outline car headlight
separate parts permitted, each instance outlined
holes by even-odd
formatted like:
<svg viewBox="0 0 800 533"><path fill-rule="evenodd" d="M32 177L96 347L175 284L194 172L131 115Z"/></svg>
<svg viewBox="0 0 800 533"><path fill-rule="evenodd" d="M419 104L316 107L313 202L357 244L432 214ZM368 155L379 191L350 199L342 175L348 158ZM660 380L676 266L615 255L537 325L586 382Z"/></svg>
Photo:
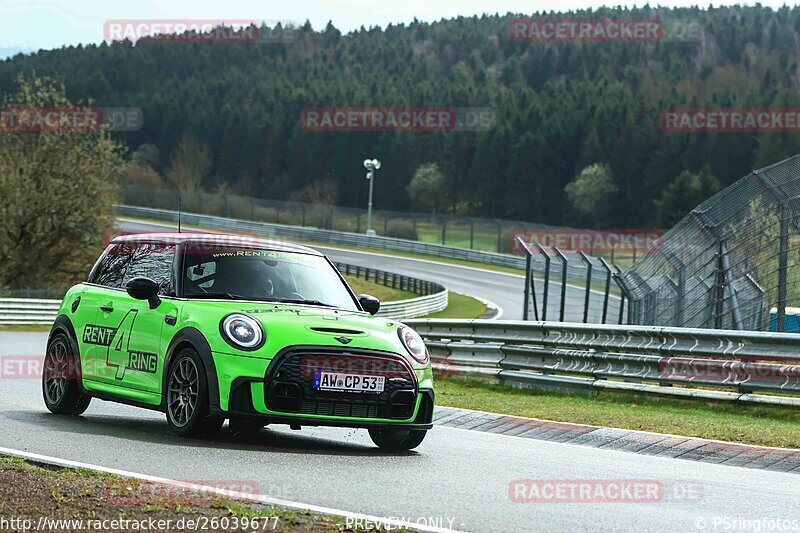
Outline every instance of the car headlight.
<svg viewBox="0 0 800 533"><path fill-rule="evenodd" d="M400 326L398 329L398 334L403 345L412 357L419 362L423 364L427 363L429 358L428 351L421 336L411 328L407 326Z"/></svg>
<svg viewBox="0 0 800 533"><path fill-rule="evenodd" d="M243 350L253 350L258 348L263 344L264 334L261 326L258 321L251 317L243 314L231 314L224 318L220 326L223 337L231 346Z"/></svg>

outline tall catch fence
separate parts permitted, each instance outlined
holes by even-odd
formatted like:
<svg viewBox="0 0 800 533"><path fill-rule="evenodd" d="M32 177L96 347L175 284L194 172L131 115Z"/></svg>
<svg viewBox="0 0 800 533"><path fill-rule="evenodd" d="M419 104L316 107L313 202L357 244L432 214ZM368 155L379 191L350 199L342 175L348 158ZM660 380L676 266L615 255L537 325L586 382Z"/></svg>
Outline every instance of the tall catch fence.
<svg viewBox="0 0 800 533"><path fill-rule="evenodd" d="M792 308L800 303L800 154L779 163L753 172L701 204L656 242L647 253L618 278L628 300L628 320L630 324L701 328L800 332L800 311Z"/></svg>

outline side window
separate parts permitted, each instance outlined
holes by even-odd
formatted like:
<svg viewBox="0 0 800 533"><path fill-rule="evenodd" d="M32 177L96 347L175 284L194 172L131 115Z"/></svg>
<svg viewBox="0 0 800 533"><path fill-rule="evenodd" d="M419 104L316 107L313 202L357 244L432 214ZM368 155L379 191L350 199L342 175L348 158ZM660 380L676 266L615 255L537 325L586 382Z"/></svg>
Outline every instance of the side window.
<svg viewBox="0 0 800 533"><path fill-rule="evenodd" d="M210 289L214 286L216 271L216 262L206 262L187 267L185 272L186 278L199 287L206 290Z"/></svg>
<svg viewBox="0 0 800 533"><path fill-rule="evenodd" d="M127 268L131 258L132 249L127 246L116 244L109 247L90 275L88 282L99 285L111 288L123 288L122 282Z"/></svg>
<svg viewBox="0 0 800 533"><path fill-rule="evenodd" d="M137 245L133 250L130 262L125 273L122 285L124 287L128 281L137 277L148 277L160 285L159 295L170 295L173 289L172 285L173 267L175 252L175 245L143 243Z"/></svg>

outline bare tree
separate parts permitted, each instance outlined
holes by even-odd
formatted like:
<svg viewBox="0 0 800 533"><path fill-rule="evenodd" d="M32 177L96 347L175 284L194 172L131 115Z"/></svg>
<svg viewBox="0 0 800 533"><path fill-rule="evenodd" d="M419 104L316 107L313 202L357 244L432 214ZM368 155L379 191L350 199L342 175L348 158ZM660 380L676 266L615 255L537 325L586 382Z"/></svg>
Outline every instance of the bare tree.
<svg viewBox="0 0 800 533"><path fill-rule="evenodd" d="M188 192L198 191L202 189L204 179L208 176L212 166L212 160L208 145L187 133L182 136L172 156L170 166L166 173L167 181L173 188Z"/></svg>

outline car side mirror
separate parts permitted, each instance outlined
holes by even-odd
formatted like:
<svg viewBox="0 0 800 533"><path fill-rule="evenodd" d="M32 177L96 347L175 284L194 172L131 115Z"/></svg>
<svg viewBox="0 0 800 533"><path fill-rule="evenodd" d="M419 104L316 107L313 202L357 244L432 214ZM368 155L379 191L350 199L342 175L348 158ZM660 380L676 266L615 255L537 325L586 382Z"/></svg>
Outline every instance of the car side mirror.
<svg viewBox="0 0 800 533"><path fill-rule="evenodd" d="M373 315L377 314L380 308L380 300L372 296L366 294L362 294L358 296L358 300L363 310Z"/></svg>
<svg viewBox="0 0 800 533"><path fill-rule="evenodd" d="M138 277L132 279L127 283L126 288L128 295L137 300L147 300L151 310L156 308L160 305L161 300L158 296L159 288L160 290L159 284L151 279L144 277Z"/></svg>

